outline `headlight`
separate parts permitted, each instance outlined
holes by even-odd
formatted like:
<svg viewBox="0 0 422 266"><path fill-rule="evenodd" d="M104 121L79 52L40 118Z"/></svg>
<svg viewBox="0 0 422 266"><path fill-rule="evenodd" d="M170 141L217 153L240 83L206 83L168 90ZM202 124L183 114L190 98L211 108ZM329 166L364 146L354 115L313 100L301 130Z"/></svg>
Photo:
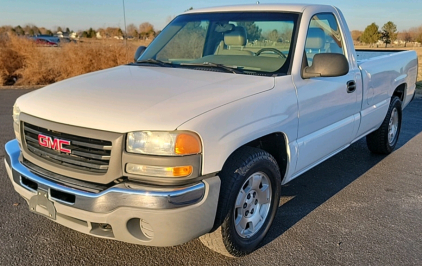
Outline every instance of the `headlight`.
<svg viewBox="0 0 422 266"><path fill-rule="evenodd" d="M197 154L201 152L201 142L199 137L195 133L189 132L163 132L141 131L139 132L132 132L128 133L126 147L127 152L154 155L161 155L168 156Z"/></svg>
<svg viewBox="0 0 422 266"><path fill-rule="evenodd" d="M20 123L19 119L20 111L19 107L15 104L13 107L13 116L14 124L13 126L16 138L19 140L20 140L19 134L20 128Z"/></svg>
<svg viewBox="0 0 422 266"><path fill-rule="evenodd" d="M13 119L15 123L19 124L19 119L20 111L19 107L15 104L13 107Z"/></svg>

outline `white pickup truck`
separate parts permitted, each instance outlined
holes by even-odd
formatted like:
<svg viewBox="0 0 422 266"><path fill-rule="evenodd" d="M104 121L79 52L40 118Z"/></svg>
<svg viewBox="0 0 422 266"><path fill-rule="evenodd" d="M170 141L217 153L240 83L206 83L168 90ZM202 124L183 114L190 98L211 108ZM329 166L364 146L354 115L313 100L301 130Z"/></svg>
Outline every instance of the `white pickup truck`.
<svg viewBox="0 0 422 266"><path fill-rule="evenodd" d="M418 63L415 51L355 51L348 27L340 10L330 5L247 5L193 10L176 17L147 48L139 47L133 63L73 78L51 85L18 98L13 109L15 139L6 144L6 169L16 191L28 202L30 210L75 230L94 236L144 245L159 246L178 245L198 237L208 247L227 256L242 256L253 251L268 232L279 206L281 186L365 136L370 152L387 154L392 152L398 140L402 118L402 111L414 97Z"/></svg>

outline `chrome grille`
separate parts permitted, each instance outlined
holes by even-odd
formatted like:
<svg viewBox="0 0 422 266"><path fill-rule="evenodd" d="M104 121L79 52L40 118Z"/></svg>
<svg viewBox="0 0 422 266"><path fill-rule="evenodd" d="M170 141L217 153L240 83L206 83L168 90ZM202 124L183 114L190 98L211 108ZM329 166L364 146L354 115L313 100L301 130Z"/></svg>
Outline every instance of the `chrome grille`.
<svg viewBox="0 0 422 266"><path fill-rule="evenodd" d="M110 155L111 157L112 142L108 141L83 137L64 133L55 131L29 124L24 122L23 125L23 131L26 147L33 154L47 160L53 163L90 172L102 173L106 173L109 167ZM70 145L63 145L63 148L72 150L69 154L45 147L44 147L39 144L38 137L41 134L50 137L53 139L60 139L70 141Z"/></svg>
<svg viewBox="0 0 422 266"><path fill-rule="evenodd" d="M32 163L24 158L22 164L28 168L31 172L44 178L45 179L64 185L67 187L73 188L79 190L96 193L98 193L105 190L116 183L106 184L107 185L93 183L75 179L64 176L44 169Z"/></svg>

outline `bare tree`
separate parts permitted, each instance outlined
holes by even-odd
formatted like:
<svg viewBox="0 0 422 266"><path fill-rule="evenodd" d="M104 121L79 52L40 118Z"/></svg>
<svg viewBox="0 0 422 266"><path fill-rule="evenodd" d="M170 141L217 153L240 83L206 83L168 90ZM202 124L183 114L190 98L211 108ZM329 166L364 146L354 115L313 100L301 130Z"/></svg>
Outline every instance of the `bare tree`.
<svg viewBox="0 0 422 266"><path fill-rule="evenodd" d="M123 35L123 33L121 29L116 27L108 27L104 30L104 34L100 34L104 37L110 37L112 38L116 36L118 37L122 37Z"/></svg>
<svg viewBox="0 0 422 266"><path fill-rule="evenodd" d="M126 29L127 31L127 35L130 36L135 37L133 38L138 38L139 36L139 34L136 26L132 23L128 25Z"/></svg>
<svg viewBox="0 0 422 266"><path fill-rule="evenodd" d="M40 27L39 30L41 34L46 34L47 30L45 27Z"/></svg>
<svg viewBox="0 0 422 266"><path fill-rule="evenodd" d="M168 24L176 17L172 16L168 16L166 19L166 24Z"/></svg>
<svg viewBox="0 0 422 266"><path fill-rule="evenodd" d="M270 33L269 31L268 38L269 40L273 42L277 42L278 41L280 37L278 31L276 29L272 30Z"/></svg>
<svg viewBox="0 0 422 266"><path fill-rule="evenodd" d="M412 37L412 39L413 41L421 43L422 41L422 25L418 27L414 27L409 30L409 32Z"/></svg>
<svg viewBox="0 0 422 266"><path fill-rule="evenodd" d="M13 32L14 31L12 26L8 25L4 26L1 26L0 29L0 35L3 33Z"/></svg>
<svg viewBox="0 0 422 266"><path fill-rule="evenodd" d="M155 32L154 28L152 24L148 22L145 22L139 25L139 33L141 38L144 39L150 38L155 36Z"/></svg>
<svg viewBox="0 0 422 266"><path fill-rule="evenodd" d="M407 43L413 41L412 35L411 35L410 31L402 31L397 34L397 39L404 42L404 47L406 47Z"/></svg>
<svg viewBox="0 0 422 266"><path fill-rule="evenodd" d="M362 41L360 39L363 33L362 31L356 30L352 30L351 33L352 39L357 42L358 42Z"/></svg>
<svg viewBox="0 0 422 266"><path fill-rule="evenodd" d="M31 32L32 26L34 25L26 24L23 28L23 29L25 33L26 34L30 34Z"/></svg>

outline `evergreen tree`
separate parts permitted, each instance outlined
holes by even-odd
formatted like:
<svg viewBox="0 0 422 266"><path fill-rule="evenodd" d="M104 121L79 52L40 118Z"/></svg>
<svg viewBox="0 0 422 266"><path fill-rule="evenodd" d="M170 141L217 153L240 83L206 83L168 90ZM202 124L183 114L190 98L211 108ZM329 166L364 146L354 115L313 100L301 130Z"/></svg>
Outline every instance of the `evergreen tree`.
<svg viewBox="0 0 422 266"><path fill-rule="evenodd" d="M17 35L25 35L25 33L23 29L19 24L16 28L15 26L15 31Z"/></svg>
<svg viewBox="0 0 422 266"><path fill-rule="evenodd" d="M252 42L256 40L260 40L261 38L262 29L259 28L254 22L250 22L242 21L243 22L238 22L237 25L245 28L247 33L247 37L248 41Z"/></svg>
<svg viewBox="0 0 422 266"><path fill-rule="evenodd" d="M378 30L380 28L374 23L373 23L368 26L365 29L360 39L362 42L370 44L370 46L371 46L376 43L379 39L380 38L380 34Z"/></svg>
<svg viewBox="0 0 422 266"><path fill-rule="evenodd" d="M386 46L397 39L397 26L392 22L390 21L383 25L382 30L381 37Z"/></svg>
<svg viewBox="0 0 422 266"><path fill-rule="evenodd" d="M96 34L95 29L94 31L91 27L87 32L87 37L90 38L95 38L96 36Z"/></svg>
<svg viewBox="0 0 422 266"><path fill-rule="evenodd" d="M271 41L276 42L278 41L280 37L278 31L275 29L269 33L268 39Z"/></svg>
<svg viewBox="0 0 422 266"><path fill-rule="evenodd" d="M123 37L123 31L119 28L117 31L117 36L119 37Z"/></svg>
<svg viewBox="0 0 422 266"><path fill-rule="evenodd" d="M35 26L33 26L32 29L34 33L34 35L38 35L42 33L41 32L39 28Z"/></svg>

